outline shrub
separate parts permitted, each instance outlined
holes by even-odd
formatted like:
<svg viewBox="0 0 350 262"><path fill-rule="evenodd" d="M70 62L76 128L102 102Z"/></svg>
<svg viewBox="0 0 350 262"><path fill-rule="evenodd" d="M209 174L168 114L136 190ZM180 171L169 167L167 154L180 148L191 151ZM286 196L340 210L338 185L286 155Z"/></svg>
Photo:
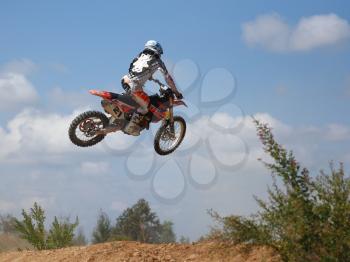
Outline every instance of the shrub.
<svg viewBox="0 0 350 262"><path fill-rule="evenodd" d="M101 211L98 217L97 224L94 230L92 235L93 239L92 242L95 243L102 243L107 241L110 240L110 239L112 235L112 228L110 220L107 214Z"/></svg>
<svg viewBox="0 0 350 262"><path fill-rule="evenodd" d="M26 240L39 250L45 249L47 248L46 241L46 236L44 227L44 223L45 219L44 211L35 201L33 208L30 209L30 213L27 213L23 208L22 212L23 220L19 221L17 218L15 221L15 229L19 232L21 237Z"/></svg>
<svg viewBox="0 0 350 262"><path fill-rule="evenodd" d="M68 218L63 218L60 222L55 216L53 221L47 238L47 244L48 248L61 248L69 246L71 247L74 236L74 231L76 227L77 227L79 223L77 217L75 223L70 223Z"/></svg>
<svg viewBox="0 0 350 262"><path fill-rule="evenodd" d="M173 230L173 222L169 220L165 220L161 225L159 240L159 243L172 243L176 242L176 236Z"/></svg>
<svg viewBox="0 0 350 262"><path fill-rule="evenodd" d="M255 120L258 135L263 145L264 151L272 157L273 163L262 162L271 172L273 179L272 187L268 187L268 202L255 197L261 209L258 213L248 217L234 216L222 217L214 211L210 211L211 216L222 225L220 238L238 243L260 244L267 245L278 251L284 261L348 261L350 254L350 179L345 176L342 163L336 170L331 163L331 174L329 175L323 172L315 178L310 178L308 169L302 168L295 158L292 152L285 149L276 142L270 128L265 124ZM281 181L281 187L276 183Z"/></svg>
<svg viewBox="0 0 350 262"><path fill-rule="evenodd" d="M22 212L23 220L21 221L15 218L15 228L22 238L25 239L34 246L37 250L47 249L60 248L72 245L72 241L74 236L74 231L78 224L78 217L75 223L70 223L68 218L65 218L60 221L55 217L50 229L48 233L46 231L44 226L45 218L46 220L44 209L35 202L33 207L28 214L24 209Z"/></svg>

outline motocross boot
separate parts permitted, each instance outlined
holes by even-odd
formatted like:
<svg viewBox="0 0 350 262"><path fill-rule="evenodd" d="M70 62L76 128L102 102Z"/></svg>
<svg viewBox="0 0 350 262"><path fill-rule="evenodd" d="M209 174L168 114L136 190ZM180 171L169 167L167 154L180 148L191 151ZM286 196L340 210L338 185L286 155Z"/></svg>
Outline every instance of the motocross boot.
<svg viewBox="0 0 350 262"><path fill-rule="evenodd" d="M126 127L125 126L124 132L130 135L137 136L141 135L140 134L141 128L140 124L142 121L144 117L143 115L137 112L134 112L129 122Z"/></svg>

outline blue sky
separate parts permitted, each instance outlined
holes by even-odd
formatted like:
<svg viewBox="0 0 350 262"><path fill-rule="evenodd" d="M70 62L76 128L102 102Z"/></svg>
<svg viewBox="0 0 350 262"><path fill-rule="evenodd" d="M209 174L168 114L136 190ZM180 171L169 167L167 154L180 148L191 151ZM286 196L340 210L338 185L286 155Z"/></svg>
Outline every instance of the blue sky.
<svg viewBox="0 0 350 262"><path fill-rule="evenodd" d="M261 14L277 12L288 22L294 24L301 18L317 14L335 13L346 20L349 16L347 1L320 1L316 4L299 1L288 2L270 1L265 2L253 1L246 3L235 1L210 2L206 1L179 1L165 4L155 1L149 3L137 1L132 3L126 2L119 3L91 1L60 2L50 3L41 0L34 4L29 2L3 1L1 11L1 25L0 32L3 40L0 44L1 55L0 62L5 63L15 58L27 58L39 64L60 63L69 68L70 74L63 77L44 72L33 76L33 81L40 91L44 91L51 85L61 85L70 90L91 86L106 86L118 83L132 57L141 49L145 40L152 38L157 39L164 45L166 57L174 61L185 58L193 59L204 72L214 67L226 67L237 77L239 85L239 99L247 112L252 113L260 110L272 112L288 121L310 123L324 123L335 119L349 122L333 112L345 112L348 104L346 99L340 99L345 84L349 66L349 46L343 46L336 50L327 47L305 53L280 54L268 53L261 50L247 48L241 37L241 24L252 19ZM271 103L277 85L284 85L290 90L289 95ZM324 108L325 103L332 105L332 109ZM295 108L294 98L298 100L299 106Z"/></svg>
<svg viewBox="0 0 350 262"><path fill-rule="evenodd" d="M84 228L88 233L92 229L98 209L102 208L113 217L141 197L147 198L162 217L175 220L177 234L187 235L194 239L207 231L210 220L205 213L206 209L213 208L227 214L234 213L248 214L257 208L250 195L264 192L269 179L255 159L261 153L249 122L239 135L250 147L249 160L243 169L234 172L221 170L217 184L205 191L189 186L186 195L174 205L164 204L152 195L149 184L151 180L134 181L125 175L124 164L128 156L111 154L99 148L82 151L69 143L66 136L67 122L85 107L99 109L99 100L85 92L91 88L120 91L119 80L127 71L130 61L142 48L145 41L155 39L161 42L165 51L164 59L176 78L184 80L179 87L185 89L189 70L196 66L200 73L194 76L193 92L186 93L186 100L195 106L184 112L189 115L198 107L202 117L197 122L193 121L193 131L214 115L214 109L204 110L198 103L197 97L206 77L214 69L219 68L234 75L236 92L232 102L249 115L260 114L261 118L270 121L283 142L288 145L314 170L327 166L327 161L332 159L350 162L349 146L350 120L346 115L350 110L350 53L349 38L350 4L346 1L186 1L167 2L160 1L14 1L2 0L0 4L0 87L2 94L8 90L10 95L1 97L0 134L7 138L2 143L0 156L2 183L0 187L0 213L10 212L18 214L21 208L28 207L29 199L41 201L47 208L50 215L60 213L81 216ZM227 81L218 77L206 90L206 98L224 91ZM178 161L180 167L189 156L210 157L200 148L183 157L181 151L166 159ZM217 154L229 162L228 156L238 156L228 148L218 147ZM229 121L234 121L236 115L228 108L222 110ZM143 134L145 146L151 146L151 137ZM185 221L194 217L199 222L192 227ZM171 188L160 181L158 185L163 191ZM50 132L47 139L39 140L45 134L40 127ZM169 177L168 183L177 183L174 175ZM156 157L156 162L162 164L166 160ZM146 168L149 163L143 162L139 165ZM120 141L131 139L120 136ZM94 168L104 171L96 174ZM330 29L322 34L324 28Z"/></svg>

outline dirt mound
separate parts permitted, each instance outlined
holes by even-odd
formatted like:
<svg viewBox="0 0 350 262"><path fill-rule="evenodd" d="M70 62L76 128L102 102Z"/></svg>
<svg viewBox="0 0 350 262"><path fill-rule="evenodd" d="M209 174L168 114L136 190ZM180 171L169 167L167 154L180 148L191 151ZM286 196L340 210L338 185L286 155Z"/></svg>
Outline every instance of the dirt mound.
<svg viewBox="0 0 350 262"><path fill-rule="evenodd" d="M97 261L172 261L228 261L245 262L253 261L276 262L281 260L271 250L265 247L254 247L247 251L242 247L235 246L216 242L204 242L193 244L146 244L135 242L121 241L107 243L82 247L73 247L55 250L35 251L24 251L0 253L0 261L27 261L84 261L88 262Z"/></svg>
<svg viewBox="0 0 350 262"><path fill-rule="evenodd" d="M26 241L15 235L11 234L7 234L3 233L5 234L0 234L0 252L7 251L9 251L21 249L33 249L31 245Z"/></svg>

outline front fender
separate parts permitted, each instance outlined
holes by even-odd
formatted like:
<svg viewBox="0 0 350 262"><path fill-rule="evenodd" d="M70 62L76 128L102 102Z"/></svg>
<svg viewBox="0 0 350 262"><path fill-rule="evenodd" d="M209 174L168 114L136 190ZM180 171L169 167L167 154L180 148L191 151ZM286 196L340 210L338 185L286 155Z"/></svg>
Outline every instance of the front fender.
<svg viewBox="0 0 350 262"><path fill-rule="evenodd" d="M105 99L110 99L108 100L112 99L112 94L110 92L106 91L93 90L89 90L89 93L93 95L99 96Z"/></svg>

